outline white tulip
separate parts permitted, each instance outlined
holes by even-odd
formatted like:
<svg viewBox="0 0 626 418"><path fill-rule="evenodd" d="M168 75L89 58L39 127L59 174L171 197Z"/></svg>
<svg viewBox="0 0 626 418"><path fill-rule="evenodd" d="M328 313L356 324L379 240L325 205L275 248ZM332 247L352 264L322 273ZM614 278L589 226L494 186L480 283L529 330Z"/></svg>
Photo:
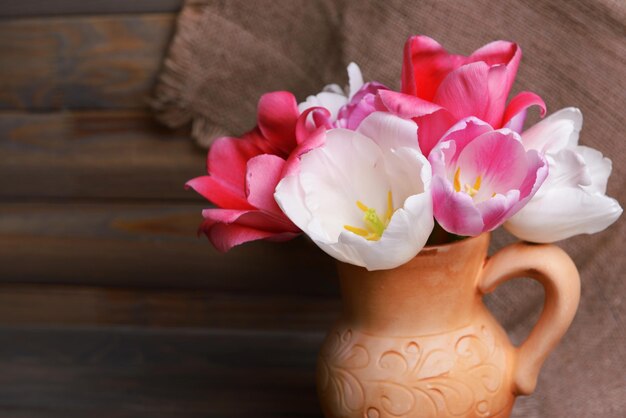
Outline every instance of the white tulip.
<svg viewBox="0 0 626 418"><path fill-rule="evenodd" d="M578 145L579 132L582 126L582 114L577 108L564 108L522 133L522 141L526 149L536 149L544 154L549 164L549 173L543 185L527 205L505 223L505 228L514 235L524 240L543 243L558 241L579 234L589 234L602 231L618 219L623 211L616 199L606 196L607 181L611 171L611 161L593 148Z"/></svg>
<svg viewBox="0 0 626 418"><path fill-rule="evenodd" d="M298 173L284 178L276 188L275 198L284 213L323 250L338 260L374 270L394 268L410 260L423 248L434 226L430 189L431 167L419 149L417 141L417 126L413 121L402 119L387 113L375 112L368 116L355 131L338 128L327 131L325 144L303 155Z"/></svg>
<svg viewBox="0 0 626 418"><path fill-rule="evenodd" d="M336 120L340 109L347 104L356 92L363 86L364 82L361 71L357 64L352 62L348 65L347 69L349 80L349 85L345 92L338 84L332 84L325 86L321 92L315 95L308 96L304 102L298 104L298 109L300 113L312 107L323 107L329 110L331 114L331 122Z"/></svg>

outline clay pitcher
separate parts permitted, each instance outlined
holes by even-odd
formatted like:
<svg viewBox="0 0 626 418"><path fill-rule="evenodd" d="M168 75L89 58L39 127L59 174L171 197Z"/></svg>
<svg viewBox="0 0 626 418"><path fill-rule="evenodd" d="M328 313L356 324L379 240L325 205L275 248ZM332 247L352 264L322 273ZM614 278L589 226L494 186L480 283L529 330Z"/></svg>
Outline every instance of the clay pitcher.
<svg viewBox="0 0 626 418"><path fill-rule="evenodd" d="M318 359L317 384L322 408L327 418L440 417L509 417L516 395L527 395L533 392L542 363L566 331L576 312L580 292L579 275L571 259L560 248L550 245L513 244L487 260L489 233L443 246L427 247L411 261L395 269L371 272L356 266L339 264L339 273L343 306L342 315L325 340ZM539 281L545 289L545 305L539 321L524 343L517 347L511 344L506 333L483 304L482 297L504 282L515 277L531 277Z"/></svg>

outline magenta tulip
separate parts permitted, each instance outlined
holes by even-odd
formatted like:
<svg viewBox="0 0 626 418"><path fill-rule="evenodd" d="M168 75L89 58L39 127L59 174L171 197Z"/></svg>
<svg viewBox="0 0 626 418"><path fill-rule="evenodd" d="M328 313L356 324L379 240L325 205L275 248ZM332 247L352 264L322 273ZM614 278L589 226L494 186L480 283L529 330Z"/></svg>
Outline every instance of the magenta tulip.
<svg viewBox="0 0 626 418"><path fill-rule="evenodd" d="M455 123L461 119L472 116L486 122L495 128L507 127L520 133L524 121L527 107L538 105L544 115L545 105L542 99L534 93L526 92L519 93L506 106L506 101L515 78L521 57L521 50L517 44L503 41L496 41L488 44L477 50L468 57L450 54L437 42L427 36L412 36L405 44L402 72L402 93L387 91L380 92L380 110L386 109L400 116L415 120L419 128L419 143L423 154L428 155L444 133Z"/></svg>
<svg viewBox="0 0 626 418"><path fill-rule="evenodd" d="M287 92L272 92L261 97L258 107L258 127L240 138L226 137L216 139L208 154L207 170L209 175L194 178L186 184L218 207L204 210L202 215L205 219L200 228L218 250L224 252L237 245L250 241L262 239L277 241L289 240L300 234L300 229L285 216L275 201L273 195L277 184L285 175L293 171L299 162L298 155L315 147L322 136L306 128L303 121L310 113L326 116L327 111L319 108L311 108L300 117L294 96Z"/></svg>

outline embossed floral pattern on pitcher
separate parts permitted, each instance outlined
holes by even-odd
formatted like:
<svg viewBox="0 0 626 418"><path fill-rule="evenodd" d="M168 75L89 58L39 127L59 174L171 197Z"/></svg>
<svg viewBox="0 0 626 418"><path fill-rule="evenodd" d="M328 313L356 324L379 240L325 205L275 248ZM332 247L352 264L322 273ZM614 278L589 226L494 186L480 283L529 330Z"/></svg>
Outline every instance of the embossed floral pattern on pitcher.
<svg viewBox="0 0 626 418"><path fill-rule="evenodd" d="M506 358L504 350L484 326L478 327L471 326L449 333L453 343L445 349L440 348L438 342L439 336L389 340L358 333L356 335L349 329L334 334L320 359L320 391L332 393L336 398L331 401L348 415L352 411L365 411L368 418L384 416L406 416L419 405L421 416L433 417L466 416L473 413L477 416L487 416L492 411L504 411L510 403L506 384ZM383 387L384 391L377 391L377 386Z"/></svg>
<svg viewBox="0 0 626 418"><path fill-rule="evenodd" d="M516 395L532 392L541 363L568 327L577 306L579 290L578 274L570 259L555 247L518 244L503 250L485 264L489 236L486 234L454 244L427 249L410 262L394 270L372 272L350 265L340 264L340 275L344 308L342 316L325 341L318 360L318 389L324 412L327 418L442 417L509 417ZM521 275L531 275L546 287L546 308L536 328L520 348L512 346L503 330L482 303L481 296L502 281Z"/></svg>

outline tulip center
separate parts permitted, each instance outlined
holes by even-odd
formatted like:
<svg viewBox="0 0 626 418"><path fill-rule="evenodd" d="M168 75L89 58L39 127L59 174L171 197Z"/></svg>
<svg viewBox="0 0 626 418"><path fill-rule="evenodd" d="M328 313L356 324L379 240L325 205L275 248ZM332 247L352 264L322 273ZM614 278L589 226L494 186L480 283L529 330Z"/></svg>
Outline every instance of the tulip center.
<svg viewBox="0 0 626 418"><path fill-rule="evenodd" d="M455 173L454 178L454 190L459 193L462 189L466 193L472 198L479 192L482 182L482 178L479 174L476 179L473 186L467 183L461 186L460 177L460 167L458 167Z"/></svg>
<svg viewBox="0 0 626 418"><path fill-rule="evenodd" d="M394 212L393 205L392 192L389 190L387 198L387 208L382 219L375 209L368 207L360 201L356 202L357 207L364 213L363 220L365 228L361 228L348 225L344 225L345 229L366 239L372 241L376 241L380 239L384 231L388 225Z"/></svg>

